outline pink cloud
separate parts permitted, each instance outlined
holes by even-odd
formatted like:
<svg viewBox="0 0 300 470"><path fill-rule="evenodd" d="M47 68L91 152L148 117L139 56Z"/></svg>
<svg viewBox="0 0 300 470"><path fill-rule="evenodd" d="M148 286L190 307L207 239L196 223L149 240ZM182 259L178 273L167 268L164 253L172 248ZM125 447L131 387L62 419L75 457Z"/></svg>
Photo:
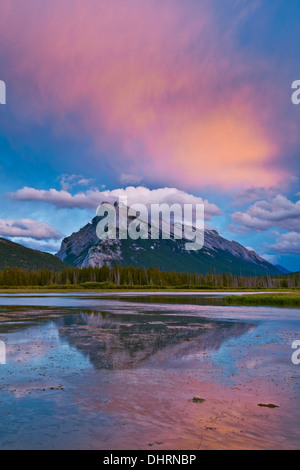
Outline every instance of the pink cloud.
<svg viewBox="0 0 300 470"><path fill-rule="evenodd" d="M269 112L265 111L255 84L246 79L253 64L246 61L235 48L234 41L236 22L243 19L235 18L231 25L231 36L226 30L219 31L210 2L157 1L121 0L109 1L89 0L85 2L74 0L44 2L12 0L2 0L0 22L2 46L9 51L7 60L13 72L12 79L22 77L26 86L27 98L20 89L20 101L25 106L30 95L27 117L43 123L49 115L54 116L57 123L55 131L59 134L68 133L77 137L79 133L91 135L95 146L95 155L103 151L112 153L110 163L118 174L139 174L145 180L198 188L205 185L215 185L226 188L243 184L251 185L270 186L278 183L287 176L276 162L279 147L266 122ZM67 117L73 114L79 117L74 122Z"/></svg>

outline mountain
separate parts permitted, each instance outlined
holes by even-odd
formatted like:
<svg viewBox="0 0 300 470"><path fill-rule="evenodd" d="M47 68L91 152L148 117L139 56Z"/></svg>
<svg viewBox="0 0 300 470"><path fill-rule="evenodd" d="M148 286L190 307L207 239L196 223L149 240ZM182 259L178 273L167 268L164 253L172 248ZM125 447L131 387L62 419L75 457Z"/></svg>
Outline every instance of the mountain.
<svg viewBox="0 0 300 470"><path fill-rule="evenodd" d="M277 265L273 265L283 274L288 274L292 272L288 270L282 266L278 264L275 264Z"/></svg>
<svg viewBox="0 0 300 470"><path fill-rule="evenodd" d="M68 266L66 264L53 255L28 248L16 243L10 241L6 239L0 238L0 269L2 270L6 267L13 267L26 268L30 270L36 270L44 267L48 269L62 270Z"/></svg>
<svg viewBox="0 0 300 470"><path fill-rule="evenodd" d="M161 239L153 240L149 239L145 240L122 240L118 239L112 240L101 240L97 237L96 228L101 217L95 217L92 221L78 231L62 241L61 248L57 255L61 260L76 267L101 266L105 263L112 267L115 263L126 266L130 265L148 267L152 265L166 271L174 270L192 272L206 273L210 270L218 272L230 272L234 274L250 276L261 275L277 275L281 272L253 251L248 250L235 241L229 241L221 236L214 230L205 230L205 240L204 247L198 251L187 251L184 246L187 240Z"/></svg>

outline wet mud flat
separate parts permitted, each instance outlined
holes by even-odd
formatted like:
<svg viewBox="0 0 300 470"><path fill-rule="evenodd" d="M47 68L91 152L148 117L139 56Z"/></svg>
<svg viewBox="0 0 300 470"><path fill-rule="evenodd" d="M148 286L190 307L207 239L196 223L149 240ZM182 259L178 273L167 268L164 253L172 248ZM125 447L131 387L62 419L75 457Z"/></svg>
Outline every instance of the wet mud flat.
<svg viewBox="0 0 300 470"><path fill-rule="evenodd" d="M103 306L48 306L8 305L0 307L0 339L6 343L6 365L0 365L0 449L183 449L298 449L300 442L300 407L299 368L291 362L291 343L300 336L297 314L288 312L284 315L275 309L266 310L254 322L255 312L234 311L219 306L207 305L205 309L185 303L175 304L152 302L124 302L124 308L112 298Z"/></svg>

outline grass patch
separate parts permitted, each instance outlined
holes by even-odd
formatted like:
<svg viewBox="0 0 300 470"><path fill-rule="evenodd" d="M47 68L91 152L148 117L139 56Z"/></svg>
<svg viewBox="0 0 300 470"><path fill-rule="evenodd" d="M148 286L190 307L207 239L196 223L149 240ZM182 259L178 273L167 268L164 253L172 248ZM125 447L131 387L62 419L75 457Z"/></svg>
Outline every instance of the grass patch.
<svg viewBox="0 0 300 470"><path fill-rule="evenodd" d="M266 306L289 307L300 307L300 293L276 293L272 294L257 294L237 296L238 295L232 295L224 298L224 303L228 305L241 305L250 306L254 305L259 306Z"/></svg>

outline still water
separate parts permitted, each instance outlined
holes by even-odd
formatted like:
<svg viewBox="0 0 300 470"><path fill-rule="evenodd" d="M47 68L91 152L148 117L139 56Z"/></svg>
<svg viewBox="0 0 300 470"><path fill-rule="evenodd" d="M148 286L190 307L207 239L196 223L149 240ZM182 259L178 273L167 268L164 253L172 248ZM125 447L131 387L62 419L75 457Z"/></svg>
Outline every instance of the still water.
<svg viewBox="0 0 300 470"><path fill-rule="evenodd" d="M299 367L291 362L293 341L300 339L300 309L223 306L223 294L159 293L132 293L97 294L0 295L0 340L6 345L6 364L0 364L0 449L198 449L221 448L298 448L300 444L300 408ZM276 408L261 407L260 404L275 404ZM194 396L200 396L201 402L192 401Z"/></svg>

